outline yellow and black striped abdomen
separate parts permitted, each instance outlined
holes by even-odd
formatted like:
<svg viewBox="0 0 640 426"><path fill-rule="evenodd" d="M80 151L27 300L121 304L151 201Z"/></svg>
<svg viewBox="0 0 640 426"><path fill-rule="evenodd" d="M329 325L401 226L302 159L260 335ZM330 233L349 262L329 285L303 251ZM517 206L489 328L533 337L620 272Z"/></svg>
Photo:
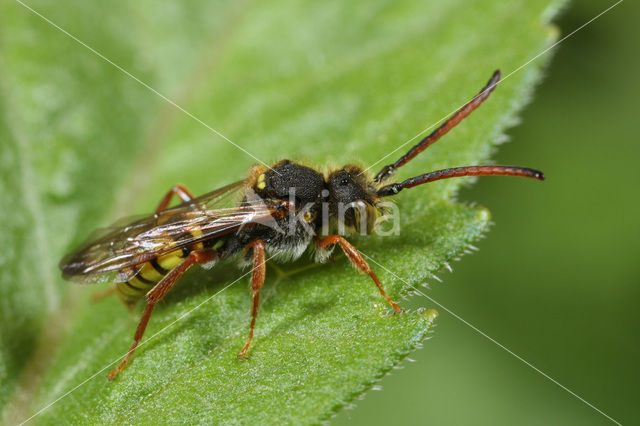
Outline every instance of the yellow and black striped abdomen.
<svg viewBox="0 0 640 426"><path fill-rule="evenodd" d="M116 284L116 289L122 301L129 306L133 306L137 301L147 293L166 275L174 268L179 265L192 250L201 250L204 246L202 242L198 242L188 245L182 245L183 240L180 238L174 238L166 236L175 242L176 249L161 255L151 260L136 266L133 271L127 271L131 278L127 281ZM184 238L190 240L200 238L203 234L200 228L196 227L184 232Z"/></svg>
<svg viewBox="0 0 640 426"><path fill-rule="evenodd" d="M160 280L174 268L182 262L189 251L181 249L177 249L137 266L137 273L127 281L116 284L117 291L122 301L128 305L133 305L143 296L155 286Z"/></svg>

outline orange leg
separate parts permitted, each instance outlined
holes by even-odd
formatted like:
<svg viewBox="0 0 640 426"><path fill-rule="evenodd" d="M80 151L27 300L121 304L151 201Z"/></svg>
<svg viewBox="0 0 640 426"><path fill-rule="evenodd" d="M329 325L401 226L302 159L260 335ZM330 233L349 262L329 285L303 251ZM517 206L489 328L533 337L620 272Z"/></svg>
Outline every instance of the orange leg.
<svg viewBox="0 0 640 426"><path fill-rule="evenodd" d="M188 202L195 198L191 193L184 185L178 184L171 188L164 197L159 204L155 212L155 213L159 213L167 209L173 196L176 196L182 200L182 202Z"/></svg>
<svg viewBox="0 0 640 426"><path fill-rule="evenodd" d="M112 380L121 371L125 368L143 336L151 315L156 303L164 297L183 274L193 265L199 263L205 263L214 259L216 255L212 252L192 251L184 261L169 272L147 295L147 304L134 336L134 341L122 362L107 375L108 380Z"/></svg>
<svg viewBox="0 0 640 426"><path fill-rule="evenodd" d="M359 252L346 240L342 236L336 235L332 235L324 238L318 242L318 246L321 250L333 245L338 244L354 266L356 266L360 271L369 275L375 283L381 294L391 305L397 313L402 312L402 308L389 297L384 290L380 281Z"/></svg>
<svg viewBox="0 0 640 426"><path fill-rule="evenodd" d="M250 330L247 342L242 350L238 355L239 358L245 358L252 341L259 305L259 293L265 281L266 270L265 259L264 242L260 240L256 240L248 246L247 250L253 250L253 264L252 289L253 300L252 301L252 317L250 325Z"/></svg>

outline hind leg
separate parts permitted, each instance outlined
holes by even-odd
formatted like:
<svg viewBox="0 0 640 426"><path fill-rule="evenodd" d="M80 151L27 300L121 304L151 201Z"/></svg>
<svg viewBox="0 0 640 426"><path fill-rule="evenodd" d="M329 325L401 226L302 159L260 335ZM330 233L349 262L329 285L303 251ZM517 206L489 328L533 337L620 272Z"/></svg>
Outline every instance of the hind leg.
<svg viewBox="0 0 640 426"><path fill-rule="evenodd" d="M199 263L205 263L214 259L216 255L212 252L198 251L192 251L185 259L185 260L173 269L166 275L158 283L146 296L147 302L144 312L134 335L134 341L122 362L107 375L108 380L112 380L121 371L125 368L143 336L156 303L162 299L185 272L193 265Z"/></svg>

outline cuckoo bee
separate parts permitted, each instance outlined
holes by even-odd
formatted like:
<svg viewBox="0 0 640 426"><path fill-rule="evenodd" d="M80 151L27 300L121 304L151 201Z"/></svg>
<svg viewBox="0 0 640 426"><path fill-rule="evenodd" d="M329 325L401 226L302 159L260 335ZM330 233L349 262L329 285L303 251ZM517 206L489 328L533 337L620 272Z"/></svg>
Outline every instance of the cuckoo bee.
<svg viewBox="0 0 640 426"><path fill-rule="evenodd" d="M398 314L402 309L386 293L379 279L360 253L336 229L346 229L369 233L373 232L376 223L370 219L380 216L384 211L383 200L408 188L447 178L476 175L505 175L544 179L541 171L511 166L466 166L433 171L395 183L387 183L394 172L439 139L484 102L493 91L500 78L500 72L496 71L485 87L471 100L394 163L386 166L375 176L371 176L358 166L350 165L323 173L305 165L286 160L275 163L270 168L254 166L246 179L226 186L196 198L184 186L176 185L166 194L152 215L100 231L76 251L66 256L59 264L64 278L84 282L111 282L124 303L131 306L144 296L146 305L129 350L122 362L107 375L112 380L128 363L142 337L154 308L188 269L197 263L208 269L219 261L236 256L245 259L252 267L251 291L252 305L248 338L238 357L245 358L251 344L259 306L259 297L266 275L265 252L295 260L309 247L315 247L319 260L324 260L335 246L339 246L351 263L374 282L382 296ZM181 200L177 206L169 207L174 196ZM349 209L343 206L363 207Z"/></svg>

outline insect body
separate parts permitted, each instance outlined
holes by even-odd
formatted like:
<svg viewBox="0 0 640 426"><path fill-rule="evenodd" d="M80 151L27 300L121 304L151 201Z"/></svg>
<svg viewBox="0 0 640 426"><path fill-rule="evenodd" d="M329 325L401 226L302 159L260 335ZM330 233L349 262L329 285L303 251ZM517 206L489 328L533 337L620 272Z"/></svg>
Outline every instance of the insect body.
<svg viewBox="0 0 640 426"><path fill-rule="evenodd" d="M83 282L113 282L122 301L131 306L144 296L147 304L134 336L134 341L122 363L108 374L110 380L125 367L142 337L156 303L166 295L185 271L196 263L209 268L219 261L238 255L252 265L251 291L253 296L250 329L247 341L239 356L245 357L250 346L258 312L260 291L265 279L267 254L286 259L296 259L310 246L315 246L318 260L324 260L335 246L339 246L356 268L371 277L380 293L398 313L402 310L385 292L381 283L362 256L342 235L341 229L366 233L373 232L377 218L384 214L384 198L395 195L404 189L441 179L460 176L481 175L508 175L544 179L542 172L526 168L505 166L468 166L434 171L395 183L386 183L396 170L440 138L486 100L499 81L500 74L497 70L482 91L432 133L422 140L396 162L385 167L373 178L356 166L350 165L324 173L288 160L280 161L269 168L254 166L246 179L196 198L185 187L178 185L171 189L162 200L153 215L102 231L77 251L65 257L60 264L64 277ZM168 208L173 195L183 201L177 206Z"/></svg>

